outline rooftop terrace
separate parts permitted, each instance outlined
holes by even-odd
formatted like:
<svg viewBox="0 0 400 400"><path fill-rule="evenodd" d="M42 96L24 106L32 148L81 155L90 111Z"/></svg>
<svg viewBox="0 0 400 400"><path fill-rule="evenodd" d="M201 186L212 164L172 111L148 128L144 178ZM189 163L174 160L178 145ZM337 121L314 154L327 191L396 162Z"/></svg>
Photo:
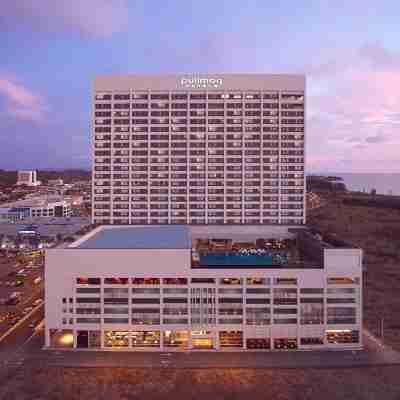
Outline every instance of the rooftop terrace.
<svg viewBox="0 0 400 400"><path fill-rule="evenodd" d="M322 235L307 228L259 225L205 226L173 225L136 226L132 225L124 226L101 226L70 245L69 248L82 249L184 249L191 250L191 268L323 268L324 250L335 248L355 248L350 245L331 235Z"/></svg>

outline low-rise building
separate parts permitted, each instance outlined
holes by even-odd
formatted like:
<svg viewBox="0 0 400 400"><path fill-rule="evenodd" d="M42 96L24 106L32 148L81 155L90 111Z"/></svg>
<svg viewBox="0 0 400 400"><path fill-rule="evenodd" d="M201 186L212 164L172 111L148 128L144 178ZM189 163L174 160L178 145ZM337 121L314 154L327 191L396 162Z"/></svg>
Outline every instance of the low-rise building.
<svg viewBox="0 0 400 400"><path fill-rule="evenodd" d="M42 196L38 197L34 197L9 203L3 204L2 207L5 210L13 210L4 212L4 218L8 218L9 222L14 219L17 212L21 219L39 217L67 217L71 215L71 208L69 203L61 196Z"/></svg>
<svg viewBox="0 0 400 400"><path fill-rule="evenodd" d="M57 179L51 179L47 181L47 184L51 186L62 186L64 184L63 179L59 178Z"/></svg>
<svg viewBox="0 0 400 400"><path fill-rule="evenodd" d="M50 348L61 347L100 349L105 348L122 348L128 350L178 350L215 349L219 350L360 349L362 344L362 250L331 237L318 236L305 227L268 225L230 226L104 226L97 228L66 248L46 250L45 279L45 345Z"/></svg>
<svg viewBox="0 0 400 400"><path fill-rule="evenodd" d="M28 217L30 216L30 208L28 207L1 207L0 210L0 222L17 222L23 220Z"/></svg>

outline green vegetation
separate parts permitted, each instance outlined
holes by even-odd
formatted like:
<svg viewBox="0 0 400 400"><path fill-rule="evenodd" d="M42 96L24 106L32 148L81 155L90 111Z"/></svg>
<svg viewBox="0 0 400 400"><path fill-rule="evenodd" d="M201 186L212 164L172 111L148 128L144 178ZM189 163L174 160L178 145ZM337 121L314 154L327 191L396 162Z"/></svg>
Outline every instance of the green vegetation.
<svg viewBox="0 0 400 400"><path fill-rule="evenodd" d="M343 200L343 204L353 206L357 206L386 208L390 208L400 210L400 197L388 196L379 196L372 194L370 195L354 195L346 196Z"/></svg>
<svg viewBox="0 0 400 400"><path fill-rule="evenodd" d="M308 213L307 219L309 226L314 227L326 233L335 233L341 238L360 247L364 250L364 265L367 271L364 277L363 293L364 297L364 324L374 334L379 335L381 317L385 320L384 337L385 342L400 351L400 294L399 290L400 278L400 210L398 209L350 205L340 199L330 199L327 206Z"/></svg>
<svg viewBox="0 0 400 400"><path fill-rule="evenodd" d="M329 177L321 176L310 175L306 177L306 187L308 192L312 191L317 193L320 192L336 192L341 193L347 191L345 184L341 182L341 178L337 177L327 176Z"/></svg>
<svg viewBox="0 0 400 400"><path fill-rule="evenodd" d="M45 183L50 179L56 179L60 178L63 179L64 183L70 183L74 181L81 180L89 180L91 176L91 172L86 170L76 169L65 169L67 170L53 171L37 170L37 179ZM0 186L11 186L17 183L17 171L12 171L0 170Z"/></svg>

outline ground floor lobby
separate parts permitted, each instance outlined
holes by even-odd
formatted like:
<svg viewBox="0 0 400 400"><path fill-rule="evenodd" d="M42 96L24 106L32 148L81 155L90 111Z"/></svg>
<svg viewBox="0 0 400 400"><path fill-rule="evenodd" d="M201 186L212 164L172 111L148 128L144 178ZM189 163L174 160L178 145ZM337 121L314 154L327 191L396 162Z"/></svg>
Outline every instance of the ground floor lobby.
<svg viewBox="0 0 400 400"><path fill-rule="evenodd" d="M259 335L249 336L248 332L244 332L240 330L215 331L201 330L197 331L191 330L149 330L145 331L117 330L93 330L47 329L45 348L74 349L103 349L107 350L172 351L203 350L271 350L332 349L352 349L361 348L358 331L347 330L330 333L325 337L315 337L299 338L294 336L288 337L270 337Z"/></svg>

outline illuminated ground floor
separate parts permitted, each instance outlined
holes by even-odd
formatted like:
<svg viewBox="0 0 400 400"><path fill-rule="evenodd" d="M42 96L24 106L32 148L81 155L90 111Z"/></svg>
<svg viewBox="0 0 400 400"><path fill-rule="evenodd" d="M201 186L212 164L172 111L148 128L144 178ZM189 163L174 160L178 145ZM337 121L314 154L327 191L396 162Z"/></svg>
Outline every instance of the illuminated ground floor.
<svg viewBox="0 0 400 400"><path fill-rule="evenodd" d="M347 349L361 349L360 332L354 329L330 329L311 334L292 331L285 329L286 333L282 332L276 336L270 332L239 330L144 330L137 331L130 330L124 330L46 329L46 348L85 349L100 350L98 349L147 350L163 351L178 350L272 350Z"/></svg>

